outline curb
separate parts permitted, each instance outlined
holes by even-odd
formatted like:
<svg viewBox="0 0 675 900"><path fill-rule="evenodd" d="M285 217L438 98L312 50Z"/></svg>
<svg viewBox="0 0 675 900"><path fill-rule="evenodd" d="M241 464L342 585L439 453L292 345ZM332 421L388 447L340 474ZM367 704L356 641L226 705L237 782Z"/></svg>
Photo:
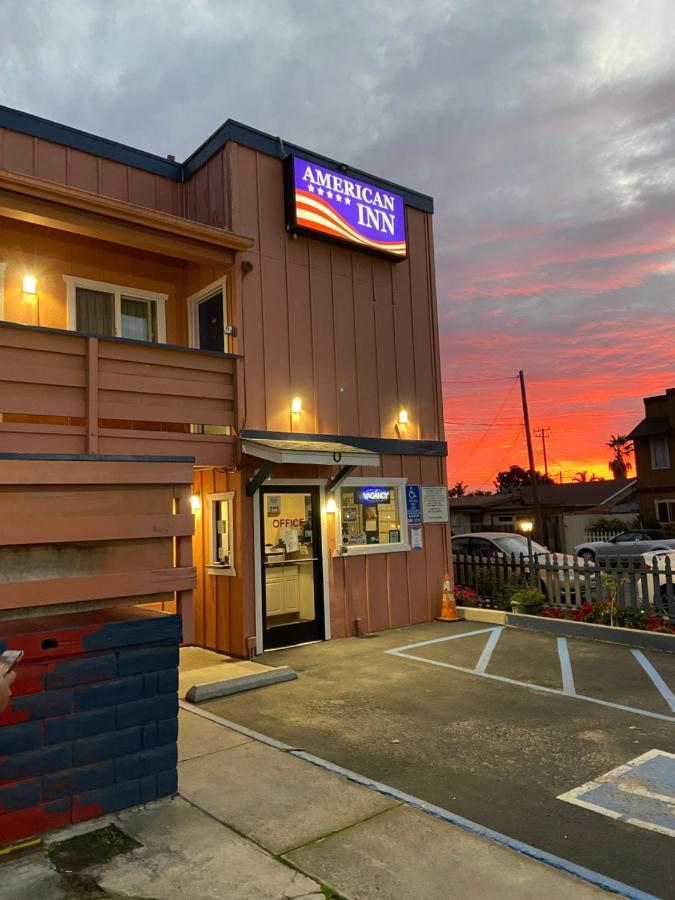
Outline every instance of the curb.
<svg viewBox="0 0 675 900"><path fill-rule="evenodd" d="M614 643L638 648L662 650L675 652L675 635L664 634L597 624L542 617L533 615L519 614L496 610L488 610L469 607L458 607L467 621L478 621L563 636L567 636Z"/></svg>
<svg viewBox="0 0 675 900"><path fill-rule="evenodd" d="M186 700L192 703L198 703L270 685L297 679L297 673L290 666L282 666L267 672L260 672L226 680L193 686L186 693Z"/></svg>

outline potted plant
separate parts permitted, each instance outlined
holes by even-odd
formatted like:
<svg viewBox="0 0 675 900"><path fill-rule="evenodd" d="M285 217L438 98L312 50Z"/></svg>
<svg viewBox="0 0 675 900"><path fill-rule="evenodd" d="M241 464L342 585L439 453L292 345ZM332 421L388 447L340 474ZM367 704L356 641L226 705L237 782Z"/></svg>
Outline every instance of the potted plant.
<svg viewBox="0 0 675 900"><path fill-rule="evenodd" d="M539 613L543 607L544 596L539 588L531 586L525 586L511 594L510 603L512 612L535 615Z"/></svg>

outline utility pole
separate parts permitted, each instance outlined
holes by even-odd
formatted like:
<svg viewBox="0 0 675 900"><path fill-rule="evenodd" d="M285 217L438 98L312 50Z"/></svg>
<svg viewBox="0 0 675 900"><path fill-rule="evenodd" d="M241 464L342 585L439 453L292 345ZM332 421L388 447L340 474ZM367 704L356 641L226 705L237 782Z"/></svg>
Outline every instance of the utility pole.
<svg viewBox="0 0 675 900"><path fill-rule="evenodd" d="M539 496L531 434L528 408L524 374L523 370L519 370L519 375L524 421L524 427L527 445L529 465L531 477L533 508L535 527L534 526L535 539L542 540L543 534Z"/></svg>
<svg viewBox="0 0 675 900"><path fill-rule="evenodd" d="M536 436L541 437L542 443L543 454L545 474L547 477L549 474L548 469L546 447L546 439L548 435L549 437L551 431L550 427L543 427L538 429L534 428L534 432Z"/></svg>

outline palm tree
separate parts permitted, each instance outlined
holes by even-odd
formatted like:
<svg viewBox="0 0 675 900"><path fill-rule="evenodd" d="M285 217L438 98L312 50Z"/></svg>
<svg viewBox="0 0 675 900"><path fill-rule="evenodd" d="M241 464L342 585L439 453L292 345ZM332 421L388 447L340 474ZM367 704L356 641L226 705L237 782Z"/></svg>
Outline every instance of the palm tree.
<svg viewBox="0 0 675 900"><path fill-rule="evenodd" d="M575 482L588 482L588 474L587 470L583 470L576 473L575 477L572 480Z"/></svg>
<svg viewBox="0 0 675 900"><path fill-rule="evenodd" d="M467 484L460 480L449 490L449 497L464 497L466 493Z"/></svg>
<svg viewBox="0 0 675 900"><path fill-rule="evenodd" d="M632 465L626 457L633 452L633 445L629 440L627 435L611 435L611 439L606 445L613 451L614 455L609 461L608 466L613 475L614 479L625 479L629 470L632 469Z"/></svg>

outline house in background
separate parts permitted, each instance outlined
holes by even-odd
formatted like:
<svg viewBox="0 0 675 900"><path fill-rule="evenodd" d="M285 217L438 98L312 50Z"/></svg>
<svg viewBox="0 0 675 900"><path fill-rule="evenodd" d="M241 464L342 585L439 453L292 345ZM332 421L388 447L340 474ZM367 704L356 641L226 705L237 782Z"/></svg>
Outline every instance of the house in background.
<svg viewBox="0 0 675 900"><path fill-rule="evenodd" d="M628 436L634 442L637 483L637 493L641 516L645 523L657 521L662 524L675 522L675 470L672 465L675 458L675 387L671 387L663 394L644 399L645 417Z"/></svg>
<svg viewBox="0 0 675 900"><path fill-rule="evenodd" d="M635 518L638 508L636 497L636 479L539 485L539 497L542 514L543 543L554 551L567 552L587 537L586 531L599 519L608 518L626 521L626 525ZM454 498L449 499L451 531L453 535L481 531L517 532L519 522L533 518L532 487L524 487L511 492L485 496Z"/></svg>

